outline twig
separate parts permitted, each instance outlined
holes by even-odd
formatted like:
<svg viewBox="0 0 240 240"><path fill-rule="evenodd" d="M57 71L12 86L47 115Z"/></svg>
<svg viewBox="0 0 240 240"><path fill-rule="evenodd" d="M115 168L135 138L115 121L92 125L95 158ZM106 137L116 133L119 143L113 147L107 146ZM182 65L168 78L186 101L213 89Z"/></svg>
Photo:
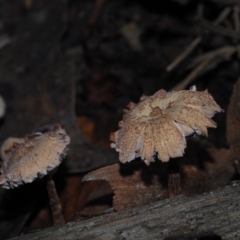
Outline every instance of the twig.
<svg viewBox="0 0 240 240"><path fill-rule="evenodd" d="M222 59L227 59L233 54L236 52L236 48L240 46L240 45L238 46L225 46L221 48L219 48L215 50L208 52L194 59L190 65L189 65L188 69L190 69L194 67L200 63L201 62L205 60L203 59L210 58L216 58L222 61Z"/></svg>
<svg viewBox="0 0 240 240"><path fill-rule="evenodd" d="M240 4L240 0L208 0L209 2L213 2L217 4L226 5Z"/></svg>
<svg viewBox="0 0 240 240"><path fill-rule="evenodd" d="M240 45L237 45L236 48L238 57L240 60Z"/></svg>
<svg viewBox="0 0 240 240"><path fill-rule="evenodd" d="M6 35L2 35L1 37L0 35L0 50L10 43L11 43L11 39Z"/></svg>
<svg viewBox="0 0 240 240"><path fill-rule="evenodd" d="M201 2L198 6L197 11L197 19L198 19L202 18L204 10L204 6Z"/></svg>
<svg viewBox="0 0 240 240"><path fill-rule="evenodd" d="M52 213L53 223L54 226L59 226L64 225L64 219L62 213L62 208L57 194L55 184L51 176L48 174L46 178L46 184L49 197L50 204Z"/></svg>
<svg viewBox="0 0 240 240"><path fill-rule="evenodd" d="M240 26L239 17L240 17L239 15L240 9L239 5L235 5L233 9L233 14L234 24L235 30L239 35L240 33ZM239 47L237 53L239 60L240 58L240 54Z"/></svg>
<svg viewBox="0 0 240 240"><path fill-rule="evenodd" d="M183 81L178 84L172 89L171 90L177 91L186 88L187 85L196 77L208 66L211 60L210 56L209 58L206 58L202 63L198 65L198 67L193 70Z"/></svg>
<svg viewBox="0 0 240 240"><path fill-rule="evenodd" d="M209 21L204 19L201 19L203 20L199 20L201 21L199 22L201 26L211 31L221 35L226 36L231 38L240 40L240 34L233 30L223 27L215 25Z"/></svg>
<svg viewBox="0 0 240 240"><path fill-rule="evenodd" d="M202 40L202 37L196 37L191 44L185 49L183 53L178 56L171 64L167 66L166 70L169 72L171 71L181 62L187 57L190 55L190 54ZM226 7L220 14L214 22L213 24L216 25L220 24L228 15L230 13L231 9L228 7ZM200 13L198 14L202 14L202 12L203 11L199 10Z"/></svg>
<svg viewBox="0 0 240 240"><path fill-rule="evenodd" d="M233 15L234 21L235 31L238 32L240 31L240 27L239 18L240 7L237 5L235 5L233 9Z"/></svg>
<svg viewBox="0 0 240 240"><path fill-rule="evenodd" d="M180 55L169 65L167 65L169 66L165 69L169 72L174 69L177 65L185 59L195 48L202 40L202 38L200 37L196 37L198 38L195 38L193 42L188 46L184 52Z"/></svg>
<svg viewBox="0 0 240 240"><path fill-rule="evenodd" d="M220 14L217 19L213 22L214 25L218 25L224 21L231 11L231 8L229 7L228 7L224 8L224 9Z"/></svg>
<svg viewBox="0 0 240 240"><path fill-rule="evenodd" d="M107 0L95 0L93 13L92 14L89 20L87 30L86 28L85 35L85 36L86 41L89 37L93 28L95 25L98 19L103 7L105 4Z"/></svg>
<svg viewBox="0 0 240 240"><path fill-rule="evenodd" d="M175 86L172 90L177 91L186 88L193 79L204 72L213 68L218 64L225 60L229 59L239 48L240 50L240 45L235 46L237 47L232 46L228 46L212 51L201 56L194 60L190 67L192 68L193 67L198 64L198 65L185 79Z"/></svg>
<svg viewBox="0 0 240 240"><path fill-rule="evenodd" d="M232 23L227 19L226 18L223 22L224 26L227 28L232 30L233 28Z"/></svg>

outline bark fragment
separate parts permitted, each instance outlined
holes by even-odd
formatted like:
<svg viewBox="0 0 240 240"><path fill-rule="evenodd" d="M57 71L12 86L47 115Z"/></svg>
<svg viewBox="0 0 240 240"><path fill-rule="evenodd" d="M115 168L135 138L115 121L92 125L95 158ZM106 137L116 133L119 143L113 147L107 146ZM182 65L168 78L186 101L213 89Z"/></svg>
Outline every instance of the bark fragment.
<svg viewBox="0 0 240 240"><path fill-rule="evenodd" d="M170 186L170 191L168 191L168 163L156 162L147 167L141 162L133 162L126 165L116 164L104 167L88 173L83 179L83 181L100 180L107 180L114 192L113 205L116 211L120 211L134 207L145 205L152 202L172 196L181 189L183 195L190 196L211 191L219 187L223 187L228 183L229 183L235 172L233 165L234 159L231 151L227 149L187 149L186 154L183 158L179 158L181 181L182 182L172 181L176 183Z"/></svg>

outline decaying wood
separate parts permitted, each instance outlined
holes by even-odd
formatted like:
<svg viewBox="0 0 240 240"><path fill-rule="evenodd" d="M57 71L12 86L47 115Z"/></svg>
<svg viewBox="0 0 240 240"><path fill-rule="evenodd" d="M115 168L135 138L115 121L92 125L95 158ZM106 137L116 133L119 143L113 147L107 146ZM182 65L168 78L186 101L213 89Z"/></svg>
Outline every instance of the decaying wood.
<svg viewBox="0 0 240 240"><path fill-rule="evenodd" d="M144 166L144 163L140 162L133 162L133 163L124 165L116 164L109 166L104 167L91 172L84 177L82 181L103 180L108 181L114 193L113 202L114 209L117 211L121 211L126 209L130 209L134 207L138 207L149 203L154 202L160 199L164 199L168 197L168 192L163 187L160 178L164 178L164 175L167 175L166 168L164 173L163 163L157 162L152 164L148 167Z"/></svg>
<svg viewBox="0 0 240 240"><path fill-rule="evenodd" d="M114 209L117 211L121 211L145 205L149 203L158 201L160 199L165 199L174 194L176 186L170 186L170 192L167 187L168 171L169 167L168 163L164 163L157 161L151 164L147 167L141 161L137 161L127 164L115 164L101 168L91 172L84 176L83 181L102 180L108 181L114 193L113 202ZM183 158L176 159L179 163L179 167L181 175L181 190L183 195L190 196L196 194L200 194L211 191L224 186L229 183L235 173L234 167L233 166L234 158L231 151L227 149L186 149L186 152Z"/></svg>
<svg viewBox="0 0 240 240"><path fill-rule="evenodd" d="M218 237L223 240L228 239L240 239L240 224L239 220L240 212L240 182L233 182L230 186L210 193L196 196L192 198L178 197L168 200L164 200L139 208L132 209L128 211L99 216L82 222L69 223L62 227L51 228L16 238L17 240L52 239L126 239L183 239L191 239L209 236L213 236Z"/></svg>

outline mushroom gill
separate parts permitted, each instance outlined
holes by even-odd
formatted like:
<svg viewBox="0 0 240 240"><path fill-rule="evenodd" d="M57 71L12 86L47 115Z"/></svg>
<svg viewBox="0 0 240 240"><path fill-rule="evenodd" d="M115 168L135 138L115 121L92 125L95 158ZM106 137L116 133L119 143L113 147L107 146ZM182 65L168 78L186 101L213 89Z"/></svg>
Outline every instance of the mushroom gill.
<svg viewBox="0 0 240 240"><path fill-rule="evenodd" d="M166 162L171 158L183 156L184 150L186 146L186 142L185 137L195 133L201 135L207 136L207 127L216 128L216 123L211 118L218 112L223 111L217 104L207 90L203 91L197 91L194 85L190 90L184 90L176 92L167 92L162 89L151 96L142 96L138 104L130 103L124 113L123 120L118 123L120 128L117 132L111 133L110 138L111 142L111 147L116 149L119 153L119 160L123 163L128 162L140 156L148 166L153 161L155 153L161 161Z"/></svg>
<svg viewBox="0 0 240 240"><path fill-rule="evenodd" d="M56 124L48 131L44 133L39 132L29 135L24 140L13 141L11 147L4 149L4 144L1 150L4 154L4 160L2 164L0 179L0 184L5 188L13 188L23 184L32 182L35 178L44 176L49 171L56 167L60 164L62 160L65 156L67 151L68 150L66 146L70 143L70 137L66 134L65 130L61 128L59 124ZM6 142L5 146L10 146Z"/></svg>

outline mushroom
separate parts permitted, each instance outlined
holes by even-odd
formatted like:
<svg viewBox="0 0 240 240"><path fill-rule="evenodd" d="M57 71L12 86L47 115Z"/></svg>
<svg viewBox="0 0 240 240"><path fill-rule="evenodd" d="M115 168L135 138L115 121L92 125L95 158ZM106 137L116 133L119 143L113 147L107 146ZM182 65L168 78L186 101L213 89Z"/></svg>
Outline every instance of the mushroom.
<svg viewBox="0 0 240 240"><path fill-rule="evenodd" d="M60 205L58 197L56 192L55 185L48 172L52 170L58 166L66 155L67 150L68 150L66 146L70 143L70 138L58 123L55 125L51 126L49 130L43 133L41 132L36 132L30 135L27 135L24 139L8 138L3 144L1 148L1 156L3 160L2 166L1 168L0 183L2 187L8 189L17 187L25 183L31 183L35 179L40 177L40 178L48 174L47 183L47 188L49 195L53 216L54 225L59 225L63 223L63 219L60 214L61 207L55 207L57 202ZM54 219L55 214L59 218ZM56 211L60 213L57 215ZM60 217L62 220L58 221ZM55 202L55 205L51 203Z"/></svg>
<svg viewBox="0 0 240 240"><path fill-rule="evenodd" d="M25 142L24 138L23 138L10 137L6 139L1 146L0 152L2 161L4 162L8 161L8 153L18 146L19 144L23 144Z"/></svg>
<svg viewBox="0 0 240 240"><path fill-rule="evenodd" d="M148 166L154 160L155 153L161 161L166 162L170 159L183 156L186 145L185 137L195 133L199 135L208 136L207 127L216 128L216 124L211 118L218 112L223 111L217 104L207 90L203 91L197 91L195 85L188 90L184 90L176 92L167 92L162 89L151 96L142 96L138 105L130 102L123 117L123 121L119 122L120 130L110 134L110 141L115 142L110 145L119 152L119 160L123 163L129 162L140 156Z"/></svg>
<svg viewBox="0 0 240 240"><path fill-rule="evenodd" d="M4 100L1 96L0 94L0 118L2 118L5 114L6 105Z"/></svg>

